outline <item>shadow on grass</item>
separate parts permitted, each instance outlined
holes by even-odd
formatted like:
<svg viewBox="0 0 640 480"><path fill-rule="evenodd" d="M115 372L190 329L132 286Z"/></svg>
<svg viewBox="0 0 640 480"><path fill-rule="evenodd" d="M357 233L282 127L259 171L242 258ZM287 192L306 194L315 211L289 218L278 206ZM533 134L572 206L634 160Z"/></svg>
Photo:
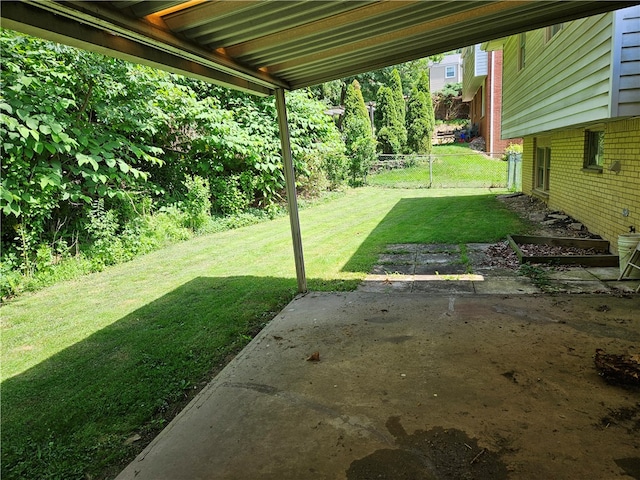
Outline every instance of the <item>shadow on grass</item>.
<svg viewBox="0 0 640 480"><path fill-rule="evenodd" d="M368 272L388 244L415 243L438 243L451 244L495 242L505 238L507 234L519 231L525 227L520 218L497 201L494 194L479 195L408 198L401 199L389 212L370 234L344 266L342 271L353 272Z"/></svg>
<svg viewBox="0 0 640 480"><path fill-rule="evenodd" d="M265 277L238 276L221 278L196 278L26 371L2 382L2 478L78 479L111 477L145 445L250 339L292 299L296 292L296 279ZM135 439L134 434L143 437L129 444L125 441Z"/></svg>

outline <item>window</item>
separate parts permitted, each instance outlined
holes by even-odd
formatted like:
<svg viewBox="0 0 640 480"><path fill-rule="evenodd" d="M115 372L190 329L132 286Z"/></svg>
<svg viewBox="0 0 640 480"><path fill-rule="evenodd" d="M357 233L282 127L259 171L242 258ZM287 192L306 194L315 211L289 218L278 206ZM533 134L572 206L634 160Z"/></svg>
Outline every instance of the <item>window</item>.
<svg viewBox="0 0 640 480"><path fill-rule="evenodd" d="M553 36L554 36L563 29L564 25L564 23L560 23L552 26L547 27L545 33L545 42L546 42L550 41Z"/></svg>
<svg viewBox="0 0 640 480"><path fill-rule="evenodd" d="M603 130L585 130L585 150L584 167L589 168L602 169L604 161L604 141L605 135Z"/></svg>
<svg viewBox="0 0 640 480"><path fill-rule="evenodd" d="M518 70L522 70L525 66L525 62L526 56L525 54L526 50L526 33L521 33L518 38L519 42L518 49Z"/></svg>
<svg viewBox="0 0 640 480"><path fill-rule="evenodd" d="M455 73L455 66L446 66L445 69L445 78L454 78L456 74Z"/></svg>
<svg viewBox="0 0 640 480"><path fill-rule="evenodd" d="M480 116L483 117L485 116L486 108L486 103L485 90L484 85L480 87L481 91L481 109Z"/></svg>
<svg viewBox="0 0 640 480"><path fill-rule="evenodd" d="M549 190L550 164L551 160L551 149L549 139L541 139L536 141L535 172L535 189L548 193Z"/></svg>

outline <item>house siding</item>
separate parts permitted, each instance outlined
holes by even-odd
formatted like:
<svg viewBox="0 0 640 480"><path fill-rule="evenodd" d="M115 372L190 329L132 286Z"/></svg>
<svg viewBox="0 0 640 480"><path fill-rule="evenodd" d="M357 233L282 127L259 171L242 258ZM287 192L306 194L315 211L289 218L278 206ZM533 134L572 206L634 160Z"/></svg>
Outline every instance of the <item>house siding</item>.
<svg viewBox="0 0 640 480"><path fill-rule="evenodd" d="M484 79L488 73L488 52L481 50L480 43L473 46L466 47L462 55L463 61L463 81L462 98L464 102L471 101L478 89L483 85Z"/></svg>
<svg viewBox="0 0 640 480"><path fill-rule="evenodd" d="M441 62L437 63L431 64L429 68L430 74L430 88L431 92L436 92L442 89L446 84L462 82L463 75L462 68L462 55L460 54L446 55ZM455 66L455 75L451 78L446 78L445 74L447 66Z"/></svg>
<svg viewBox="0 0 640 480"><path fill-rule="evenodd" d="M551 209L561 210L585 225L590 232L597 234L610 241L612 252L617 253L617 236L629 232L630 225L640 232L640 138L637 134L640 130L640 118L609 121L604 125L605 133L604 168L599 172L583 168L585 128L567 129L552 133L551 138L551 168L548 197L543 197ZM522 172L523 192L532 195L539 195L534 188L534 168L535 136L526 136L524 140L523 165ZM621 167L619 173L609 170L614 162L619 162ZM623 209L628 209L628 216L623 216Z"/></svg>
<svg viewBox="0 0 640 480"><path fill-rule="evenodd" d="M640 5L615 12L614 21L614 38L612 84L612 97L611 116L634 116L640 114Z"/></svg>
<svg viewBox="0 0 640 480"><path fill-rule="evenodd" d="M613 12L569 23L550 40L545 42L545 28L526 33L525 66L520 71L516 61L505 62L504 75L502 132L505 138L524 136L577 124L582 124L609 118L610 110L611 62ZM506 41L504 52L505 58L518 59L518 36L513 36Z"/></svg>

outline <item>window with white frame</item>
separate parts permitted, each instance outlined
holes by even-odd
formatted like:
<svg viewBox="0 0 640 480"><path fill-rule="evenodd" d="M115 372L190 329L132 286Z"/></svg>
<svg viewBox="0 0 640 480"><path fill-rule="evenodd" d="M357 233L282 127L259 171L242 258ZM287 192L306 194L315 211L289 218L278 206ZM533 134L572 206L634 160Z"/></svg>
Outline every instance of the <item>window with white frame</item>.
<svg viewBox="0 0 640 480"><path fill-rule="evenodd" d="M445 78L455 78L456 74L455 66L446 66L445 69Z"/></svg>
<svg viewBox="0 0 640 480"><path fill-rule="evenodd" d="M605 135L604 130L598 129L592 129L588 130L585 130L585 147L584 168L598 169L601 170L604 163L604 157Z"/></svg>

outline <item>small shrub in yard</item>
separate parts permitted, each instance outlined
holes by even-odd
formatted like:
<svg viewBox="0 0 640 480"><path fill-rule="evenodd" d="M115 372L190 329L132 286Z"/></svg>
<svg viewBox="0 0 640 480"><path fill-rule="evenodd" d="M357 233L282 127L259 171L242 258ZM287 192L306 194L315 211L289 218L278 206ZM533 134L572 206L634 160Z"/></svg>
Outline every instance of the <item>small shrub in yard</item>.
<svg viewBox="0 0 640 480"><path fill-rule="evenodd" d="M209 181L198 176L187 176L184 183L187 191L185 199L183 203L183 209L186 215L187 222L187 226L197 232L207 221L210 216L211 207L210 194L211 195Z"/></svg>
<svg viewBox="0 0 640 480"><path fill-rule="evenodd" d="M232 215L240 213L246 210L251 204L253 197L253 180L250 174L246 173L234 174L226 176L216 177L212 180L211 190L214 210L225 215Z"/></svg>

